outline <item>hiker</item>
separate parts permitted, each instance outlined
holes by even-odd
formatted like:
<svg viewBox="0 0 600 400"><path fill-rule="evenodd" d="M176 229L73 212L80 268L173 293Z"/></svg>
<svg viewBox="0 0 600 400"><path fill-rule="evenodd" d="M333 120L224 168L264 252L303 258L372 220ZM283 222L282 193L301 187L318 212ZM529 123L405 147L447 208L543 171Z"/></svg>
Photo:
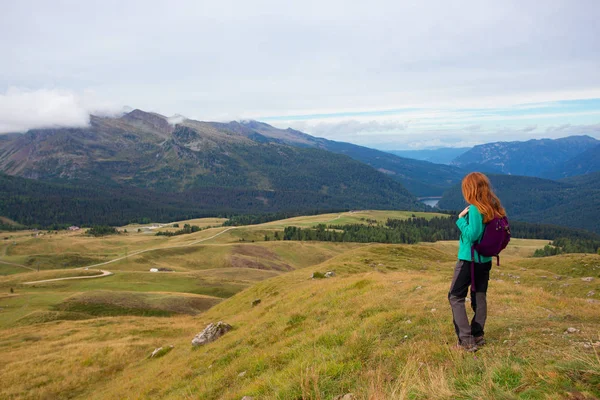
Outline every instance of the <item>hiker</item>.
<svg viewBox="0 0 600 400"><path fill-rule="evenodd" d="M487 306L486 295L490 271L492 267L492 255L497 255L500 250L504 248L510 239L510 232L506 218L506 213L499 200L492 190L489 180L484 174L477 172L466 175L462 182L462 193L465 200L469 205L459 214L456 224L461 232L459 243L458 258L448 296L453 316L453 321L458 339L458 347L468 351L477 351L478 347L485 345L484 330L487 314ZM487 225L492 225L492 221L496 229L504 230L502 238L497 239L497 233L490 233L485 236L490 240L504 240L505 243L492 244L499 248L491 252L482 250L478 251L476 249L482 238ZM471 285L471 305L475 314L470 324L467 316L465 302L469 287Z"/></svg>

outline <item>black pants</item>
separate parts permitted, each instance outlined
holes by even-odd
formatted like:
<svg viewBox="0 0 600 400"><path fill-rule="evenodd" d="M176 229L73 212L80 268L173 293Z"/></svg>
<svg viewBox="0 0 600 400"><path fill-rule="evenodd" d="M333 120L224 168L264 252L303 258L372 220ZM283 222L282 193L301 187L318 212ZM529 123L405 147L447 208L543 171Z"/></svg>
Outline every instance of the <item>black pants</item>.
<svg viewBox="0 0 600 400"><path fill-rule="evenodd" d="M489 276L492 265L491 261L484 263L475 263L475 284L476 294L471 293L471 306L475 314L470 324L466 312L465 301L471 282L471 276L470 269L471 261L459 260L455 267L453 278L448 297L451 307L453 315L453 321L460 344L470 344L474 343L474 337L484 336L484 327L487 316L487 303L486 294L488 286Z"/></svg>

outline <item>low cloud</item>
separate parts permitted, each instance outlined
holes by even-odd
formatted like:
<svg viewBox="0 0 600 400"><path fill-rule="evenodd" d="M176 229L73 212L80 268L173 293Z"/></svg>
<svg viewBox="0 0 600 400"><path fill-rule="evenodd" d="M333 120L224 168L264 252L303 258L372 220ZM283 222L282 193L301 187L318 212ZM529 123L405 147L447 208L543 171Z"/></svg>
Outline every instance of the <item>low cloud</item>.
<svg viewBox="0 0 600 400"><path fill-rule="evenodd" d="M69 91L54 89L29 90L11 87L4 93L0 93L0 133L21 132L36 128L65 127L81 127L89 125L89 117L91 113L101 115L112 115L117 112L117 108L107 103L97 102L93 93L89 92L79 94Z"/></svg>

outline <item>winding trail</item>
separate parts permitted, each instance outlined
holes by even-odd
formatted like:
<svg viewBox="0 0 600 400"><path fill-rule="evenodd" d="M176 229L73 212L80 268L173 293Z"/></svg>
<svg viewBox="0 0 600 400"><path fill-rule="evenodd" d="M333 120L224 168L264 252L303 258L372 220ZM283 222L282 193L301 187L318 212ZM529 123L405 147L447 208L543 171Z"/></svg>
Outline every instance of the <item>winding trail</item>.
<svg viewBox="0 0 600 400"><path fill-rule="evenodd" d="M33 284L49 282L67 280L83 279L87 279L98 278L113 275L113 273L109 271L103 270L99 270L103 273L99 275L83 276L71 277L59 278L49 279L36 281L24 282L21 284Z"/></svg>
<svg viewBox="0 0 600 400"><path fill-rule="evenodd" d="M238 227L230 227L212 236L181 245L148 249L137 251L115 259L92 265L75 268L73 269L87 269L105 265L125 259L129 257L151 251L169 249L186 247L210 240L223 234L224 233L236 228ZM33 284L49 282L66 280L99 278L113 275L115 273L105 270L99 270L103 273L99 275L71 277L58 278L27 282L23 282L23 284ZM16 264L3 261L0 261L0 263L22 267L33 271L37 271L35 269L20 264Z"/></svg>
<svg viewBox="0 0 600 400"><path fill-rule="evenodd" d="M93 268L105 265L119 261L135 255L136 255L152 251L169 249L186 247L215 238L228 231L237 228L235 227L230 227L210 237L198 240L193 242L180 245L165 247L160 247L148 249L137 251L115 259L100 263L82 267L77 268L75 269Z"/></svg>
<svg viewBox="0 0 600 400"><path fill-rule="evenodd" d="M31 270L32 271L36 271L36 269L20 264L13 263L2 261L0 261L0 264L10 265L12 266L16 266Z"/></svg>

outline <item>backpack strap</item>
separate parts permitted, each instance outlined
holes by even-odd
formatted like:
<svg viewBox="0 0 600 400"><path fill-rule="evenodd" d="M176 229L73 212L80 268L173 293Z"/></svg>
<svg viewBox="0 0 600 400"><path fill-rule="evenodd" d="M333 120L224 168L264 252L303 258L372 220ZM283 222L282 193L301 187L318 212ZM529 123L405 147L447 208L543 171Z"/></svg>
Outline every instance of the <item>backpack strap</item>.
<svg viewBox="0 0 600 400"><path fill-rule="evenodd" d="M497 266L500 266L500 261L499 254L496 255L497 261Z"/></svg>
<svg viewBox="0 0 600 400"><path fill-rule="evenodd" d="M471 278L471 291L472 295L476 292L475 287L475 255L474 257L475 249L475 245L474 245L472 246L471 247L471 264L470 268Z"/></svg>

